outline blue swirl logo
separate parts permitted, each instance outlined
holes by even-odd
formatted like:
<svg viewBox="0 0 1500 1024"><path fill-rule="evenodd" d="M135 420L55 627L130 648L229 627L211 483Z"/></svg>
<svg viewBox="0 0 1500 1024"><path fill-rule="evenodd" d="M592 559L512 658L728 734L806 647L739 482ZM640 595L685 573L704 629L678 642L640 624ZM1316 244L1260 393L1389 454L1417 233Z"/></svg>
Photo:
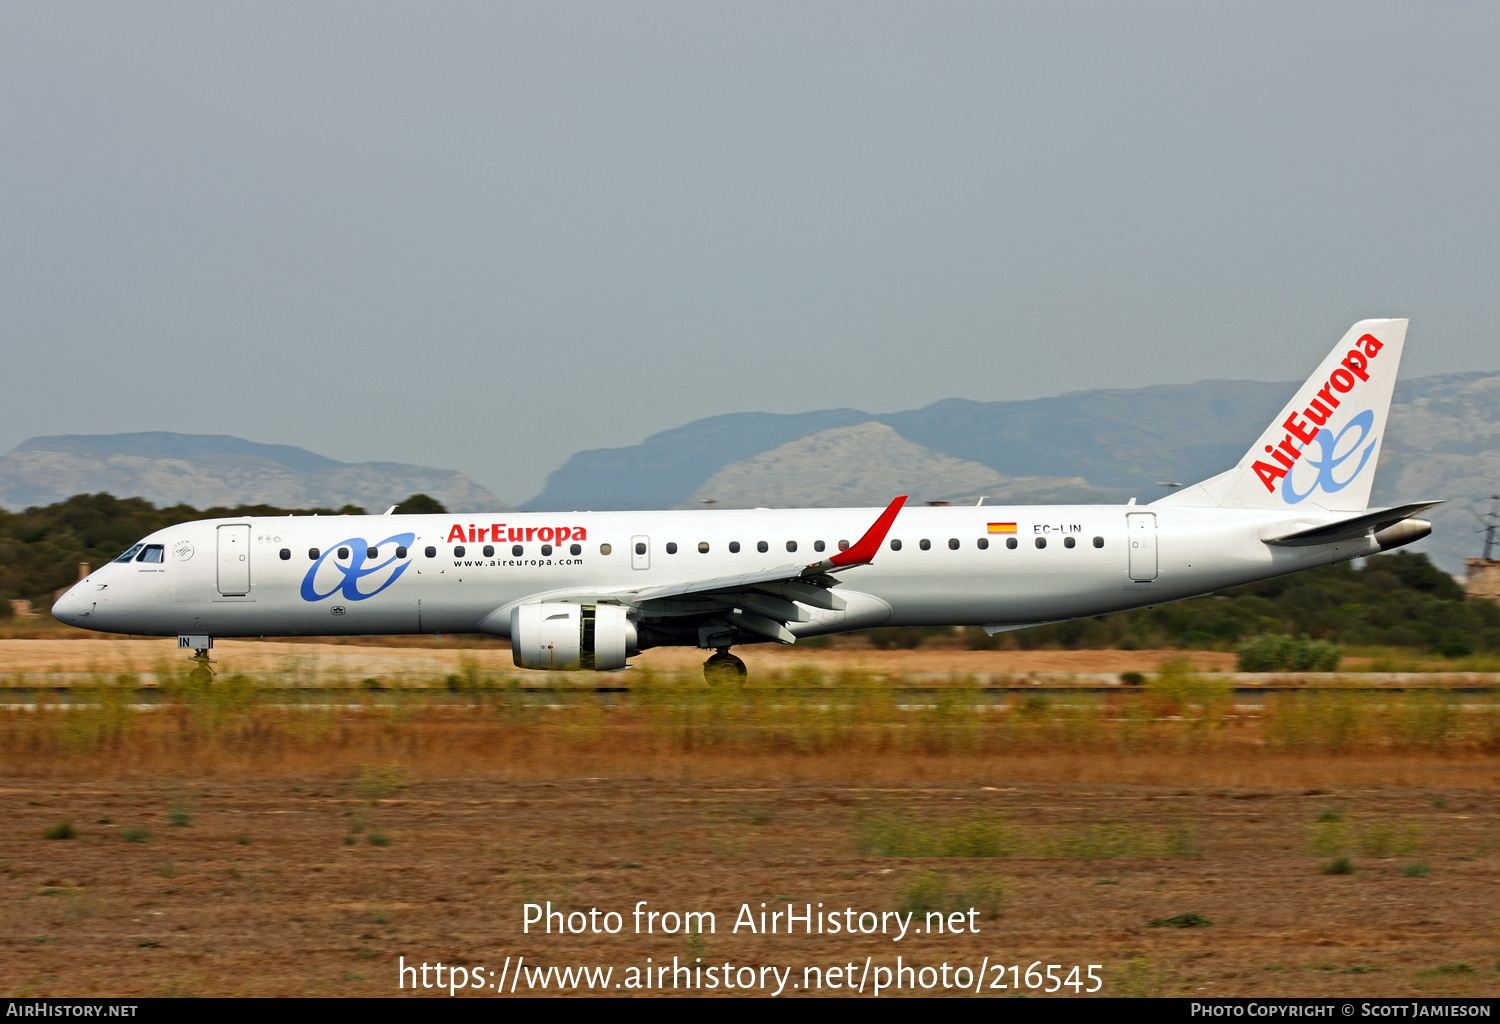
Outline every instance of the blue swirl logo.
<svg viewBox="0 0 1500 1024"><path fill-rule="evenodd" d="M385 560L366 564L371 550L378 552L392 544L403 550L409 549L415 539L415 533L402 533L389 537L371 546L362 538L350 538L330 547L316 560L305 576L301 586L301 596L307 602L317 602L339 593L348 601L363 601L375 596L396 582L410 565L410 559L397 554L395 550ZM378 576L388 571L389 575L371 591L360 590L360 580ZM330 569L323 574L325 584L334 573L338 574L332 588L320 593L317 578L325 565ZM347 563L335 557L342 547L350 552Z"/></svg>
<svg viewBox="0 0 1500 1024"><path fill-rule="evenodd" d="M1367 410L1354 416L1336 435L1327 427L1322 428L1314 438L1320 457L1316 458L1311 454L1312 444L1304 449L1298 464L1316 467L1317 475L1305 492L1299 493L1293 488L1293 478L1296 473L1296 467L1284 477L1282 490L1284 500L1289 504L1298 504L1319 488L1328 493L1337 492L1347 486L1362 471L1373 452L1377 439L1369 436L1373 429L1373 410ZM1334 472L1357 452L1361 452L1358 464L1341 481ZM1346 445L1344 437L1357 428L1359 433Z"/></svg>

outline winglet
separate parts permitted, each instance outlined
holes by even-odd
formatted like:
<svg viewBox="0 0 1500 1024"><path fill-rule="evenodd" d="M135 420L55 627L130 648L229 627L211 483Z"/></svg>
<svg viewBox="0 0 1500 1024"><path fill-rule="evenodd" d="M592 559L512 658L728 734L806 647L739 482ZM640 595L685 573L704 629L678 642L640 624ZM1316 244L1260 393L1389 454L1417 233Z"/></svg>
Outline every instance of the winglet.
<svg viewBox="0 0 1500 1024"><path fill-rule="evenodd" d="M846 549L808 566L803 572L803 576L843 569L867 564L871 562L890 529L894 520L909 496L900 496L889 505L857 543Z"/></svg>

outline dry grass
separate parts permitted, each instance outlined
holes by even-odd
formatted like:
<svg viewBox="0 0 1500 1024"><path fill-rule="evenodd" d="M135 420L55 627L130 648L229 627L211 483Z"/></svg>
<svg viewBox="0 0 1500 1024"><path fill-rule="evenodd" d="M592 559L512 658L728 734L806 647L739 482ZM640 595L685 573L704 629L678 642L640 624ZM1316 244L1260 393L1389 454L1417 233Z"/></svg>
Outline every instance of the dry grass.
<svg viewBox="0 0 1500 1024"><path fill-rule="evenodd" d="M630 693L563 690L545 695L523 692L513 678L489 676L474 661L436 686L346 690L311 694L287 689L285 677L221 676L209 687L195 687L163 668L162 704L138 707L133 677L100 678L71 692L66 706L45 693L36 707L0 710L0 771L13 776L75 772L202 774L248 771L261 775L346 775L369 765L399 763L415 775L534 779L577 774L672 776L688 763L700 778L958 779L991 773L1005 778L1170 782L1182 776L1217 785L1295 784L1299 774L1354 783L1373 778L1433 779L1489 762L1500 748L1500 704L1493 695L1428 690L1378 694L1342 690L1270 695L1262 707L1236 707L1225 684L1182 665L1165 667L1140 693L1056 695L984 693L961 680L914 695L870 674L787 673L748 690L709 690L697 679L640 672Z"/></svg>

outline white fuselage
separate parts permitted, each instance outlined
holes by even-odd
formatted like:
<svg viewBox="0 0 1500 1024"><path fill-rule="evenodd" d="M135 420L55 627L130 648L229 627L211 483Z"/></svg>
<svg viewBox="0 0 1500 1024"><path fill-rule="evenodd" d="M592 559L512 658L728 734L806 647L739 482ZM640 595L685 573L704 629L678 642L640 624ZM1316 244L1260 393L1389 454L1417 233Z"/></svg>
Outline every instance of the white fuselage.
<svg viewBox="0 0 1500 1024"><path fill-rule="evenodd" d="M156 561L111 562L93 572L59 599L53 613L62 621L105 632L151 635L265 636L485 632L508 636L511 606L532 601L603 601L631 607L634 590L812 563L861 536L881 510L865 508L249 518L205 520L160 530L140 543L160 546ZM787 624L794 636L809 636L882 625L981 625L1004 627L1070 619L1167 602L1378 551L1372 536L1307 547L1271 546L1261 539L1340 518L1311 508L1288 511L1155 506L1049 506L918 507L902 509L872 562L837 574L844 610L808 608L807 620Z"/></svg>

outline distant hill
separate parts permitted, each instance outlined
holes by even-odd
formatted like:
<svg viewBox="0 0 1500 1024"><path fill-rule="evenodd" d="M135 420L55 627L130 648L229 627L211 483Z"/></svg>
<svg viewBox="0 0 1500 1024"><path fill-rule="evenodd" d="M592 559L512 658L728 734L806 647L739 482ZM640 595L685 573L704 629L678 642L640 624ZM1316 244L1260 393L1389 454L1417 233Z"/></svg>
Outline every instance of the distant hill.
<svg viewBox="0 0 1500 1024"><path fill-rule="evenodd" d="M198 508L262 504L287 508L338 507L353 503L378 512L414 493L426 493L454 511L503 510L506 506L462 472L395 463L343 463L294 446L260 444L228 436L152 432L108 435L68 435L31 438L0 458L0 506L13 510L60 501L74 494L107 492L118 497L141 497L161 507L185 503Z"/></svg>
<svg viewBox="0 0 1500 1024"><path fill-rule="evenodd" d="M710 498L722 505L882 504L882 494L909 492L923 500L971 498L979 493L1014 502L1153 500L1166 492L1159 482L1193 483L1230 467L1297 388L1295 384L1216 380L1133 390L1102 390L1018 402L941 401L914 411L874 415L846 408L791 415L749 413L715 416L651 436L636 446L578 452L550 476L544 490L522 507L541 510L689 507ZM1425 498L1450 499L1432 513L1434 536L1414 546L1450 572L1462 572L1464 557L1477 553L1469 510L1500 489L1500 374L1478 371L1398 382L1372 501L1388 504Z"/></svg>
<svg viewBox="0 0 1500 1024"><path fill-rule="evenodd" d="M894 493L907 493L913 501L960 499L971 502L983 494L998 502L1098 502L1103 492L1080 477L1008 477L978 463L964 461L907 440L885 423L869 421L861 424L829 429L794 440L771 450L724 467L697 490L695 503L710 499L721 507L752 507L771 504L807 507L848 507L886 504Z"/></svg>

